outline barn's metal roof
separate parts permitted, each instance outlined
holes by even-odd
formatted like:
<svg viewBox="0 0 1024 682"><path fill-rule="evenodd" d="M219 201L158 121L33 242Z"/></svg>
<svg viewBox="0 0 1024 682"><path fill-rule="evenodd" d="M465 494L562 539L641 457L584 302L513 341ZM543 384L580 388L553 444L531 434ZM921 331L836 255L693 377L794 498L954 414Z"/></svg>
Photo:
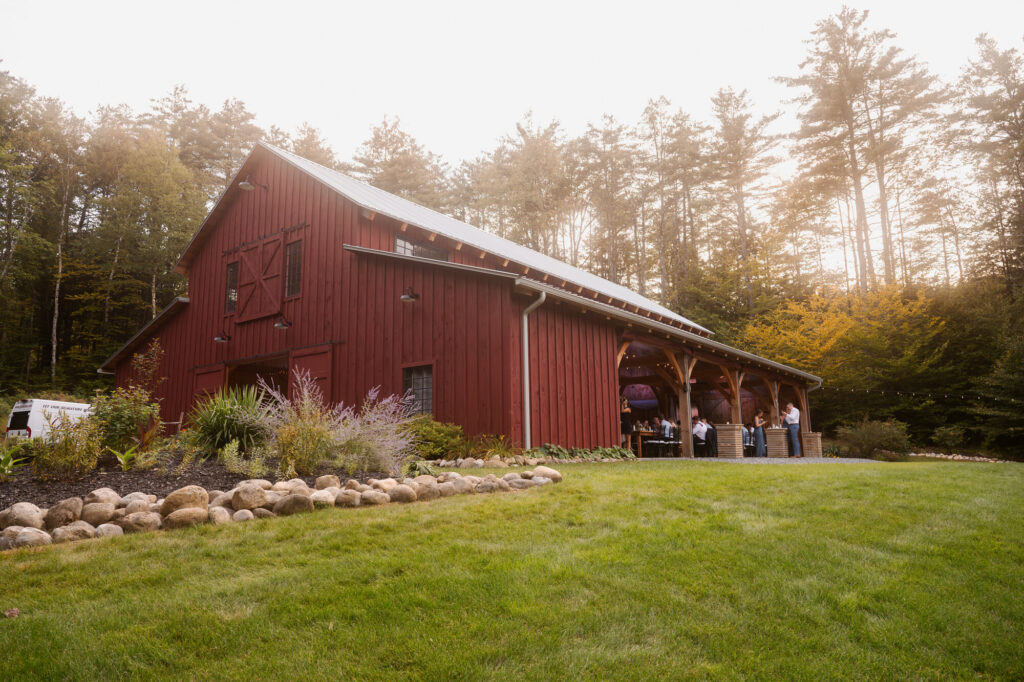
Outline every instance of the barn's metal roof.
<svg viewBox="0 0 1024 682"><path fill-rule="evenodd" d="M502 258L506 258L534 270L643 309L709 334L709 330L624 286L612 282L593 274L415 203L323 166L295 154L261 142L259 145L330 187L357 205L368 210L449 238Z"/></svg>

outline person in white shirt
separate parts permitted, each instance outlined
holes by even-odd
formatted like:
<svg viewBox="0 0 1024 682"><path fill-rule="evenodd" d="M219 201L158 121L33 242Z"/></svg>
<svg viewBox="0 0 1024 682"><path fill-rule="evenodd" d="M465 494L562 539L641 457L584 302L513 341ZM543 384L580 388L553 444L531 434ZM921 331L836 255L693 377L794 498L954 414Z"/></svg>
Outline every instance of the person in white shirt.
<svg viewBox="0 0 1024 682"><path fill-rule="evenodd" d="M692 419L692 424L693 452L696 457L698 446L702 447L706 447L706 440L707 426L695 416ZM706 450L704 453L706 457Z"/></svg>
<svg viewBox="0 0 1024 682"><path fill-rule="evenodd" d="M786 404L783 422L788 430L794 458L795 457L802 457L799 439L799 434L800 412L791 402Z"/></svg>
<svg viewBox="0 0 1024 682"><path fill-rule="evenodd" d="M667 417L662 417L660 424L661 436L667 440L671 439L673 426Z"/></svg>

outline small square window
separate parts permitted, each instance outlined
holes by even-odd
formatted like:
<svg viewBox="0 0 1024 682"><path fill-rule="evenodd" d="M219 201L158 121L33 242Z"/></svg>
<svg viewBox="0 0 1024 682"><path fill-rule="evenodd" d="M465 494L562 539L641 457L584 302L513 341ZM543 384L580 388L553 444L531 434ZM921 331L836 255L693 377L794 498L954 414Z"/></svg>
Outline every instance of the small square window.
<svg viewBox="0 0 1024 682"><path fill-rule="evenodd" d="M296 241L287 245L285 254L286 260L285 293L285 297L298 296L301 292L302 254L302 241Z"/></svg>
<svg viewBox="0 0 1024 682"><path fill-rule="evenodd" d="M238 298L238 286L239 264L237 261L232 263L227 264L225 286L225 313L233 313L236 311Z"/></svg>
<svg viewBox="0 0 1024 682"><path fill-rule="evenodd" d="M403 369L403 391L407 393L411 392L413 401L413 408L416 413L432 414L432 365L423 365Z"/></svg>

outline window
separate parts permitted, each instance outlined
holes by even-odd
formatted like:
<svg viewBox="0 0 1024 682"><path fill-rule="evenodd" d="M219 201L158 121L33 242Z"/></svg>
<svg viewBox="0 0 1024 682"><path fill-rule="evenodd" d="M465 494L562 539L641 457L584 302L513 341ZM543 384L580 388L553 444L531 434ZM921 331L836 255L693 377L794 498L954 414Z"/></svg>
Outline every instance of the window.
<svg viewBox="0 0 1024 682"><path fill-rule="evenodd" d="M449 261L449 255L447 251L434 246L409 240L396 236L394 251L399 254L445 261Z"/></svg>
<svg viewBox="0 0 1024 682"><path fill-rule="evenodd" d="M237 261L227 264L225 286L225 313L233 313L236 311L238 299L238 286L239 264Z"/></svg>
<svg viewBox="0 0 1024 682"><path fill-rule="evenodd" d="M300 294L301 290L302 258L302 241L297 241L286 245L285 264L285 297L296 296Z"/></svg>
<svg viewBox="0 0 1024 682"><path fill-rule="evenodd" d="M411 392L413 401L412 405L415 413L432 414L432 365L427 365L403 368L403 389L406 393Z"/></svg>

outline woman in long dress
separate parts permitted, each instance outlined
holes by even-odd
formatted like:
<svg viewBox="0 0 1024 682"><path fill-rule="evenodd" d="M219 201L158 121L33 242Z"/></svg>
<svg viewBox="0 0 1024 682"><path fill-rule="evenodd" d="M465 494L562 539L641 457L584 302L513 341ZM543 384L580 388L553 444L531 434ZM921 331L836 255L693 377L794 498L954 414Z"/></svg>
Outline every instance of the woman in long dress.
<svg viewBox="0 0 1024 682"><path fill-rule="evenodd" d="M767 457L766 446L766 436L765 429L767 422L764 417L764 409L759 409L754 418L755 457Z"/></svg>
<svg viewBox="0 0 1024 682"><path fill-rule="evenodd" d="M630 417L631 411L628 399L623 395L620 405L621 434L623 438L624 446L627 450L632 448L632 426Z"/></svg>

